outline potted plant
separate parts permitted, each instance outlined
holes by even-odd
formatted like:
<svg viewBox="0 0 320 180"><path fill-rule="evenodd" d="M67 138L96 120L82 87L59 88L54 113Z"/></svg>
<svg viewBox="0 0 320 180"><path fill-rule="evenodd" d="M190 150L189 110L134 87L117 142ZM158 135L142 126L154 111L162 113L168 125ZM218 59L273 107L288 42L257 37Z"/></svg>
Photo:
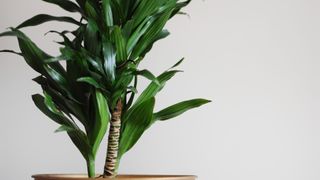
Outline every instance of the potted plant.
<svg viewBox="0 0 320 180"><path fill-rule="evenodd" d="M45 14L37 15L27 20L18 26L0 34L0 36L13 36L17 37L21 52L6 50L0 51L12 53L22 56L30 67L40 74L33 80L43 88L43 94L36 94L31 97L38 109L61 126L55 132L66 132L87 162L87 177L71 175L38 175L32 176L37 180L52 180L85 179L98 177L103 178L128 179L154 179L181 180L194 179L194 176L159 176L117 175L117 171L120 161L124 154L132 148L146 130L157 121L164 121L175 117L190 109L200 106L210 101L203 99L193 99L175 104L158 112L154 112L156 94L162 90L168 80L181 71L174 69L181 63L183 59L158 76L153 75L148 69L139 70L139 65L155 42L168 36L169 32L163 28L167 21L180 12L182 8L188 5L191 1L164 0L75 0L75 2L68 0L42 0L48 3L56 5L69 12L81 14L81 20L66 16L53 16ZM62 37L60 44L60 53L57 57L49 55L42 50L21 31L22 28L39 25L49 21L60 21L74 24L76 28L71 31L67 30L60 32L52 30L48 33L55 33ZM109 128L107 152L104 170L101 176L95 174L95 157L102 140L106 133ZM137 84L140 76L150 80L150 84L137 96ZM60 62L65 61L65 66Z"/></svg>

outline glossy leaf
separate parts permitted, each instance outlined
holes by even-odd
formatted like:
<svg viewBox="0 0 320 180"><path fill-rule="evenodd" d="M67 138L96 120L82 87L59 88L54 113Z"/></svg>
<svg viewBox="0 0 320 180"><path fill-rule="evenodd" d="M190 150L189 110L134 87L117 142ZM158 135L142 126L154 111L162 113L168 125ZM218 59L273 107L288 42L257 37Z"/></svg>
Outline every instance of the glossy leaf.
<svg viewBox="0 0 320 180"><path fill-rule="evenodd" d="M81 12L80 6L79 8L75 3L71 2L73 1L65 0L43 0L43 1L57 5L63 9L70 12Z"/></svg>
<svg viewBox="0 0 320 180"><path fill-rule="evenodd" d="M151 16L144 20L145 21L138 26L138 27L130 37L127 44L127 49L128 55L134 49L140 39L147 31L152 25L156 18ZM130 28L134 29L133 26L133 24L130 24L131 27Z"/></svg>
<svg viewBox="0 0 320 180"><path fill-rule="evenodd" d="M116 47L117 52L117 56L116 56L118 64L119 63L121 63L127 60L127 59L126 42L122 34L121 30L119 26L115 26L113 33L113 35Z"/></svg>
<svg viewBox="0 0 320 180"><path fill-rule="evenodd" d="M134 106L135 105L142 103L142 102L155 96L158 92L162 90L162 89L165 85L165 83L173 77L176 73L181 72L179 71L174 70L170 71L167 71L163 73L159 76L158 75L157 80L160 82L158 83L154 82L154 81L150 83L147 87L141 94L135 102Z"/></svg>
<svg viewBox="0 0 320 180"><path fill-rule="evenodd" d="M101 88L101 86L96 80L91 77L83 77L76 80L79 82L83 82L91 85L96 88Z"/></svg>
<svg viewBox="0 0 320 180"><path fill-rule="evenodd" d="M134 75L135 74L136 75L140 75L152 81L158 85L161 86L161 85L156 76L152 74L149 70L145 69L143 70L139 70L135 71Z"/></svg>
<svg viewBox="0 0 320 180"><path fill-rule="evenodd" d="M109 107L107 101L107 100L104 96L101 91L97 90L96 91L95 95L96 103L96 118L94 122L93 133L93 134L91 137L91 141L93 150L93 154L95 155L102 140L106 132L107 128L107 126L110 120L110 116Z"/></svg>
<svg viewBox="0 0 320 180"><path fill-rule="evenodd" d="M40 73L44 73L43 64L42 60L52 58L35 45L25 34L18 30L14 29L12 29L12 31L5 32L0 34L0 38L2 36L14 36L18 38L19 46L22 54L24 58L28 65L34 69L36 71Z"/></svg>
<svg viewBox="0 0 320 180"><path fill-rule="evenodd" d="M35 104L38 108L41 111L51 119L57 123L61 125L64 125L69 126L69 120L65 117L59 114L54 113L49 109L45 103L45 99L42 95L38 94L34 95L33 94L32 98Z"/></svg>
<svg viewBox="0 0 320 180"><path fill-rule="evenodd" d="M74 131L75 129L72 128L64 125L60 126L59 128L54 131L55 133L66 132Z"/></svg>
<svg viewBox="0 0 320 180"><path fill-rule="evenodd" d="M113 17L111 5L111 0L102 0L102 5L103 11L105 22L106 25L110 27L111 25L112 27L114 23L113 22Z"/></svg>
<svg viewBox="0 0 320 180"><path fill-rule="evenodd" d="M172 11L170 8L156 20L155 21L152 25L141 38L138 43L133 50L133 51L130 57L132 58L130 59L134 59L141 55L146 49L147 48L151 45L157 37L162 30L164 26L168 20ZM143 56L145 54L142 54L142 55Z"/></svg>
<svg viewBox="0 0 320 180"><path fill-rule="evenodd" d="M115 80L116 60L116 54L115 50L113 46L110 42L104 42L103 45L104 64L104 68L108 79L111 83L112 82Z"/></svg>
<svg viewBox="0 0 320 180"><path fill-rule="evenodd" d="M152 122L152 118L155 101L155 99L154 98L150 98L134 108L127 116L124 117L127 119L124 119L123 128L121 132L120 146L119 151L119 155L120 157L126 152L130 150L136 143Z"/></svg>
<svg viewBox="0 0 320 180"><path fill-rule="evenodd" d="M138 6L133 15L134 23L134 27L135 27L141 23L144 19L153 14L168 0L141 0L141 1Z"/></svg>
<svg viewBox="0 0 320 180"><path fill-rule="evenodd" d="M185 112L189 110L211 102L211 101L203 99L194 99L192 100L184 101L171 106L160 111L154 114L154 120L160 120L162 121L170 119L180 115Z"/></svg>
<svg viewBox="0 0 320 180"><path fill-rule="evenodd" d="M17 25L17 29L21 29L22 28L32 26L36 26L45 23L45 22L54 21L66 22L71 23L76 25L80 25L81 23L74 19L73 18L64 16L60 17L53 16L45 14L39 14L27 20L18 26Z"/></svg>

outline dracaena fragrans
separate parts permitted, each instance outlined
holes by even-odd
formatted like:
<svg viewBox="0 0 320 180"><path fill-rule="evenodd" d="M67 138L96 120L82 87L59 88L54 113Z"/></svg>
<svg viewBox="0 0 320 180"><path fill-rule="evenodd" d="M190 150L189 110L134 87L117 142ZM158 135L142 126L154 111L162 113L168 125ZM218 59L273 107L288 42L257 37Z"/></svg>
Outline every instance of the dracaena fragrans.
<svg viewBox="0 0 320 180"><path fill-rule="evenodd" d="M0 52L8 52L17 54L23 57L28 65L40 75L33 80L43 88L43 94L34 94L32 98L36 106L51 119L60 125L56 132L66 132L87 162L88 177L95 177L95 157L102 140L109 126L107 152L103 176L111 177L116 175L121 157L132 148L145 131L155 122L167 120L175 117L190 109L200 106L210 101L203 99L193 99L175 104L158 112L154 112L155 96L175 74L182 71L174 69L183 61L181 60L172 67L158 76L153 75L148 69L139 69L139 64L150 50L155 42L168 36L169 32L164 29L165 24L174 16L180 13L181 9L189 4L190 0L185 1L171 0L79 0L72 1L67 0L42 0L48 3L56 5L69 12L81 14L81 18L77 19L67 16L53 16L45 14L37 15L27 20L18 26L0 34L0 36L15 36L18 40L20 51L4 50ZM67 30L60 32L53 30L48 31L62 37L60 44L60 55L52 56L44 52L21 31L22 28L39 25L49 21L60 21L74 24L76 28L72 30ZM149 78L150 84L140 93L136 92L139 77ZM61 61L65 61L65 66L61 66Z"/></svg>

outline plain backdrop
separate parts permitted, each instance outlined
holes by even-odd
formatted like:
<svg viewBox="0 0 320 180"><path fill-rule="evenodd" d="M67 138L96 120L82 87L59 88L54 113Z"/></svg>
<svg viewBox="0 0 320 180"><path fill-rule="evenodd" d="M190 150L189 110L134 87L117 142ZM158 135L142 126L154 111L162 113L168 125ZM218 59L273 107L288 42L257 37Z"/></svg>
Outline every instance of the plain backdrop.
<svg viewBox="0 0 320 180"><path fill-rule="evenodd" d="M211 99L213 103L191 111L173 120L158 123L146 133L135 147L122 160L120 173L157 174L197 174L200 180L320 180L320 15L320 0L194 0L186 10L190 16L179 16L170 21L167 27L171 32L171 36L157 44L146 58L141 68L148 68L158 75L183 57L187 58L181 67L185 72L176 76L159 95L157 99L157 110L182 100L200 97ZM20 57L8 54L0 54L0 180L16 180L31 179L30 175L38 173L85 173L85 165L84 161L65 133L56 134L52 133L58 126L44 115L34 106L30 96L42 91L31 79L38 75L30 69ZM38 0L1 0L0 13L0 30L4 31L8 27L17 25L27 18L40 13L59 15L69 14L56 7ZM53 22L34 28L27 28L23 30L39 45L50 54L57 55L58 49L53 40L60 40L56 35L43 36L46 31L53 29L60 30L73 28L71 25ZM16 38L0 38L0 49L17 48ZM106 144L104 140L97 159L97 172L102 172ZM141 88L147 83L142 81Z"/></svg>

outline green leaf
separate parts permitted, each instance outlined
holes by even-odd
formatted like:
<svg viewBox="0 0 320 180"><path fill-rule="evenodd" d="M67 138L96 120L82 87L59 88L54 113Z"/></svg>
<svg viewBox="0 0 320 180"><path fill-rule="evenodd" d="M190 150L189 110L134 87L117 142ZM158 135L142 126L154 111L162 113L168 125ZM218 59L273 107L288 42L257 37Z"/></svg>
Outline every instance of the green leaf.
<svg viewBox="0 0 320 180"><path fill-rule="evenodd" d="M41 84L43 90L52 97L53 100L65 114L71 113L71 114L75 117L83 124L86 129L88 128L88 123L83 111L82 110L81 106L78 102L71 100L64 96L56 90L51 87L45 82L47 80L46 79L39 77L35 79L34 80L40 84Z"/></svg>
<svg viewBox="0 0 320 180"><path fill-rule="evenodd" d="M136 101L135 100L134 106L143 102L146 100L151 98L155 96L158 92L162 90L162 89L165 85L165 83L173 77L176 73L180 72L181 71L173 70L171 71L167 71L163 73L159 76L157 78L159 82L159 83L154 82L154 81L150 83L147 87L141 94Z"/></svg>
<svg viewBox="0 0 320 180"><path fill-rule="evenodd" d="M23 56L22 53L11 50L10 50L4 49L6 50L0 50L0 53L10 53L15 54L21 56Z"/></svg>
<svg viewBox="0 0 320 180"><path fill-rule="evenodd" d="M126 115L124 120L123 127L121 133L120 143L119 150L119 155L120 157L126 152L130 150L136 143L152 122L152 118L155 101L154 97L149 99L134 108L130 113L130 114Z"/></svg>
<svg viewBox="0 0 320 180"><path fill-rule="evenodd" d="M133 33L128 40L127 45L127 50L128 54L131 53L131 52L137 44L140 39L152 25L156 18L152 16L147 18L146 18L143 23L141 23L138 27ZM131 23L129 23L127 28L132 29L133 29L133 24Z"/></svg>
<svg viewBox="0 0 320 180"><path fill-rule="evenodd" d="M0 34L0 37L5 36L14 36L18 38L19 46L23 56L28 65L34 69L36 71L40 73L44 73L43 63L42 60L52 58L35 45L25 34L18 30L12 28L12 31L8 31Z"/></svg>
<svg viewBox="0 0 320 180"><path fill-rule="evenodd" d="M124 7L120 3L119 1L111 0L111 6L113 18L113 24L115 25L119 25L119 26L126 22L126 18L125 13L127 12L124 12Z"/></svg>
<svg viewBox="0 0 320 180"><path fill-rule="evenodd" d="M127 60L127 59L126 42L122 34L121 29L119 26L115 26L113 33L113 35L116 47L117 55L116 57L117 63L121 63Z"/></svg>
<svg viewBox="0 0 320 180"><path fill-rule="evenodd" d="M141 1L138 6L133 15L132 19L134 19L134 27L135 27L141 23L144 19L151 15L155 13L157 9L158 9L168 0L141 0Z"/></svg>
<svg viewBox="0 0 320 180"><path fill-rule="evenodd" d="M155 40L150 41L149 45L146 47L144 51L142 51L141 55L142 57L146 55L144 54L147 54L152 48L155 42L159 41L160 40L165 38L170 35L169 31L168 31L164 29L164 30L161 31L154 39Z"/></svg>
<svg viewBox="0 0 320 180"><path fill-rule="evenodd" d="M101 88L101 86L96 80L91 77L83 77L78 79L77 78L77 82L83 82L93 86L93 87L97 88Z"/></svg>
<svg viewBox="0 0 320 180"><path fill-rule="evenodd" d="M173 69L177 67L183 62L185 58L181 58L183 59L180 59L177 63L173 65L170 69Z"/></svg>
<svg viewBox="0 0 320 180"><path fill-rule="evenodd" d="M99 29L96 23L93 19L89 18L88 21L84 35L84 46L88 51L97 56L101 53L101 42L100 42L98 33Z"/></svg>
<svg viewBox="0 0 320 180"><path fill-rule="evenodd" d="M98 12L98 8L94 6L96 5L91 1L86 0L85 3L85 11L88 17L92 19L97 23L99 22L99 16L97 10Z"/></svg>
<svg viewBox="0 0 320 180"><path fill-rule="evenodd" d="M175 8L173 12L172 13L170 18L171 18L180 12L181 9L188 5L191 1L192 0L185 0L187 1L177 3Z"/></svg>
<svg viewBox="0 0 320 180"><path fill-rule="evenodd" d="M96 91L95 95L96 103L96 118L94 122L93 135L92 134L91 139L93 150L93 154L95 155L104 136L106 132L108 124L110 120L110 116L109 107L107 101L107 100L104 96L101 91L97 90Z"/></svg>
<svg viewBox="0 0 320 180"><path fill-rule="evenodd" d="M70 12L81 12L81 9L74 3L68 0L43 0L43 1L57 5L63 9Z"/></svg>
<svg viewBox="0 0 320 180"><path fill-rule="evenodd" d="M160 83L155 75L152 74L149 70L145 69L143 70L139 70L135 71L134 75L135 74L136 75L140 75L152 81L158 85L160 86Z"/></svg>
<svg viewBox="0 0 320 180"><path fill-rule="evenodd" d="M48 109L53 113L58 115L63 116L63 113L59 110L57 108L54 102L53 101L51 96L50 96L44 91L45 98L44 102Z"/></svg>
<svg viewBox="0 0 320 180"><path fill-rule="evenodd" d="M61 74L51 67L49 66L44 66L44 68L46 72L49 75L45 76L54 82L56 85L67 93L69 92L69 85L66 78Z"/></svg>
<svg viewBox="0 0 320 180"><path fill-rule="evenodd" d="M48 32L44 34L46 35L50 33L58 34L60 36L65 40L62 42L60 42L60 44L65 46L72 47L73 47L73 43L71 41L66 35L68 33L73 33L69 31L57 32L59 31L50 30L52 31L48 31Z"/></svg>
<svg viewBox="0 0 320 180"><path fill-rule="evenodd" d="M57 114L51 111L48 107L45 102L45 98L39 94L35 94L37 95L33 95L32 98L35 104L38 108L41 111L51 119L57 123L61 125L71 126L69 125L71 124L70 122L67 118L60 114L59 113Z"/></svg>
<svg viewBox="0 0 320 180"><path fill-rule="evenodd" d="M62 55L59 56L55 57L52 57L48 59L43 60L45 64L46 63L48 64L51 63L65 60L71 60Z"/></svg>
<svg viewBox="0 0 320 180"><path fill-rule="evenodd" d="M107 75L108 80L112 83L115 79L116 61L116 54L115 50L113 46L110 42L106 41L103 43L103 47L104 63L104 68Z"/></svg>
<svg viewBox="0 0 320 180"><path fill-rule="evenodd" d="M66 132L74 131L75 129L72 128L64 125L60 126L59 128L54 131L55 133Z"/></svg>
<svg viewBox="0 0 320 180"><path fill-rule="evenodd" d="M132 92L136 94L138 93L138 91L134 86L130 86L126 89L130 90L130 92Z"/></svg>
<svg viewBox="0 0 320 180"><path fill-rule="evenodd" d="M92 157L93 157L92 150L92 149L89 143L88 139L86 135L82 130L78 129L74 131L68 131L67 133L71 139L75 146L76 146L83 156L87 161Z"/></svg>
<svg viewBox="0 0 320 180"><path fill-rule="evenodd" d="M165 11L151 26L141 38L138 43L133 50L131 55L130 56L131 59L135 59L140 56L144 56L144 54L142 54L146 49L152 45L152 44L162 31L164 26L168 20L172 11L169 7L168 10Z"/></svg>
<svg viewBox="0 0 320 180"><path fill-rule="evenodd" d="M113 17L111 5L111 0L102 0L103 14L104 14L105 24L110 27L113 26L114 22L113 24Z"/></svg>
<svg viewBox="0 0 320 180"><path fill-rule="evenodd" d="M92 65L95 70L95 72L99 72L100 74L104 74L103 66L102 64L102 60L101 60L98 58L97 57L93 58L88 56L87 59L88 63L90 63Z"/></svg>
<svg viewBox="0 0 320 180"><path fill-rule="evenodd" d="M130 108L134 100L134 98L136 94L135 92L131 92L131 94L127 103L125 106L124 110L126 111L127 110ZM134 76L134 83L133 88L137 89L137 86L138 80L137 76Z"/></svg>
<svg viewBox="0 0 320 180"><path fill-rule="evenodd" d="M20 29L26 27L32 26L36 26L49 21L58 21L71 23L77 25L81 25L81 23L74 19L73 18L64 16L60 17L53 16L45 14L39 14L27 20L18 26L17 25L17 29Z"/></svg>
<svg viewBox="0 0 320 180"><path fill-rule="evenodd" d="M154 114L154 120L167 120L175 117L180 115L185 112L191 109L198 107L207 103L211 102L211 101L203 99L191 99L193 100L184 101L171 106L160 111Z"/></svg>
<svg viewBox="0 0 320 180"><path fill-rule="evenodd" d="M120 0L120 4L125 17L129 18L130 17L127 17L131 15L133 10L136 8L135 4L140 1L138 0Z"/></svg>
<svg viewBox="0 0 320 180"><path fill-rule="evenodd" d="M84 132L77 128L70 120L65 117L58 114L56 114L49 110L46 104L45 103L45 98L42 96L38 94L32 96L32 98L36 106L45 114L54 121L61 125L63 125L71 128L76 130L71 131L67 131L68 134L72 141L80 151L84 158L88 159L91 153L91 148L88 142L88 140Z"/></svg>

